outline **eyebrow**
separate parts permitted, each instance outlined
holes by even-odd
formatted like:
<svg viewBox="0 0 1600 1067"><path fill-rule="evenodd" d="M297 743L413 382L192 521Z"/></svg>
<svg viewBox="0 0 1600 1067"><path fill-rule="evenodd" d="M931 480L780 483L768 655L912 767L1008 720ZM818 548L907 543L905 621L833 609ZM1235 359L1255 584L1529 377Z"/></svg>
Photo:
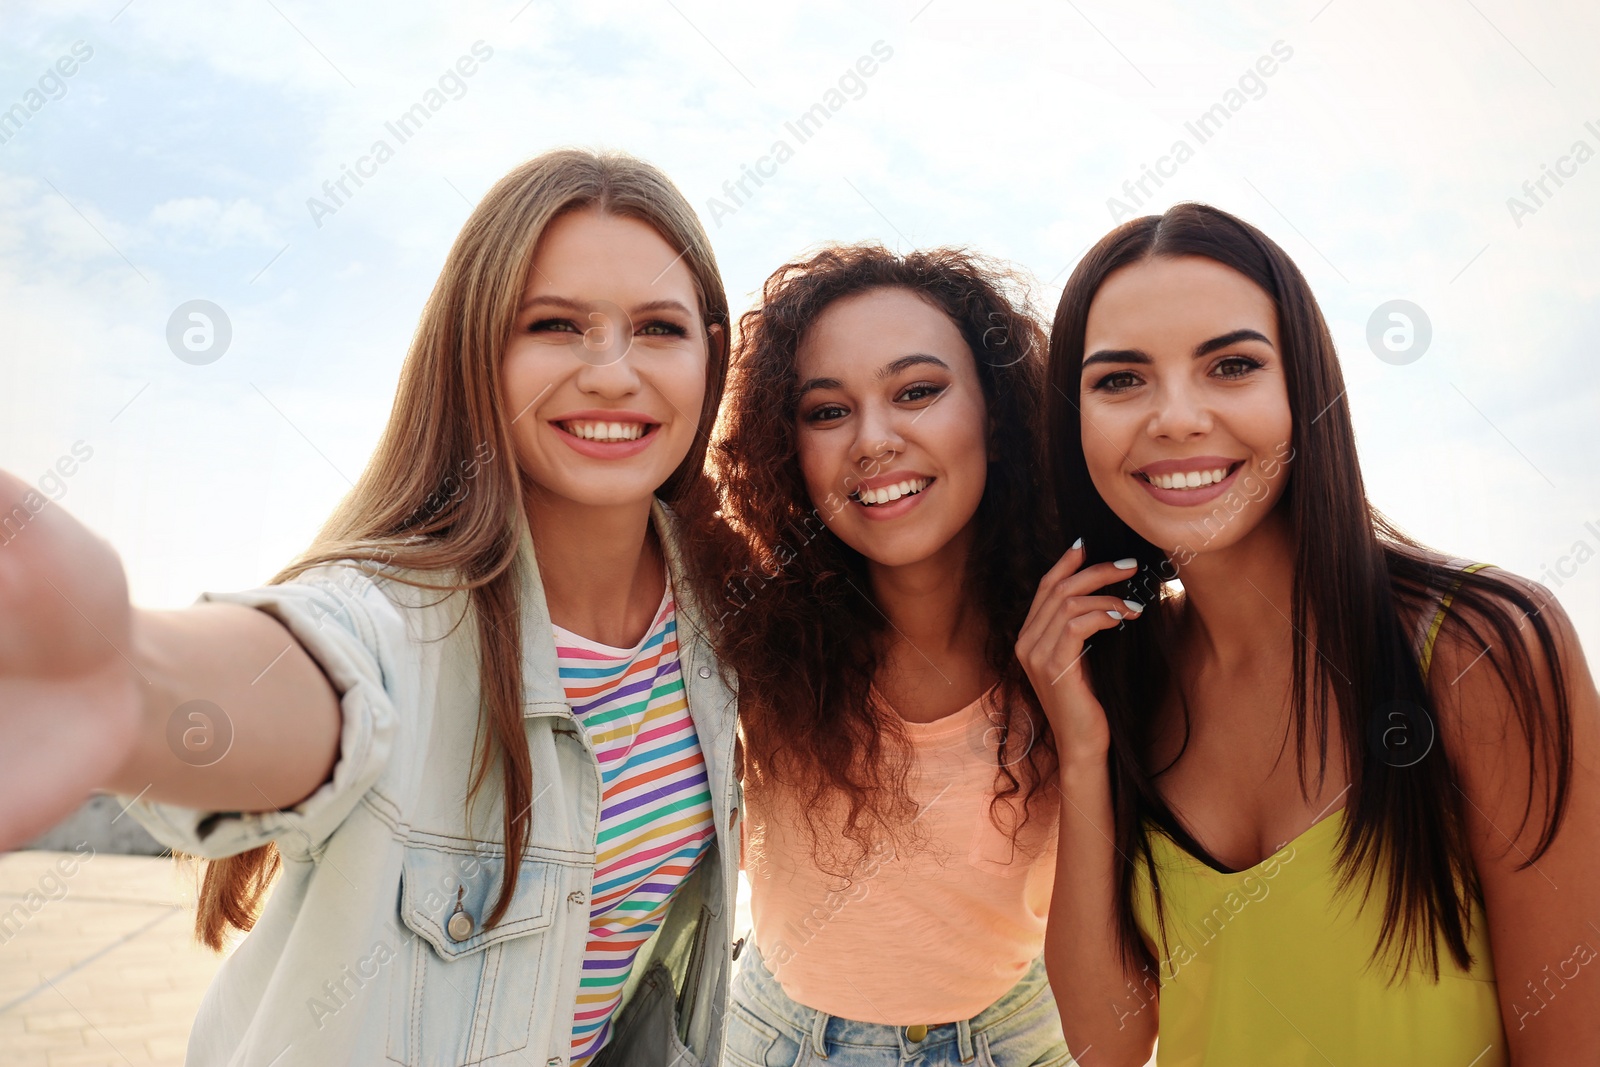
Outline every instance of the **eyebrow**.
<svg viewBox="0 0 1600 1067"><path fill-rule="evenodd" d="M881 381L912 367L922 365L930 365L949 370L949 365L943 360L928 353L912 353L896 359L883 366L874 377L876 381ZM820 377L809 379L800 385L797 395L802 396L815 389L842 389L842 382L835 378Z"/></svg>
<svg viewBox="0 0 1600 1067"><path fill-rule="evenodd" d="M1196 346L1192 354L1193 358L1199 358L1242 341L1251 340L1266 344L1269 348L1273 347L1269 339L1257 330L1246 328L1241 328L1208 340ZM1126 349L1120 350L1102 349L1086 357L1082 363L1085 369L1095 363L1126 363L1148 365L1154 361L1148 354L1138 349Z"/></svg>
<svg viewBox="0 0 1600 1067"><path fill-rule="evenodd" d="M548 305L573 311L582 312L595 310L594 304L556 295L540 295L524 301L519 308L519 313L538 305ZM628 311L635 315L658 311L676 311L689 316L693 314L687 306L676 300L666 299L646 302L636 305Z"/></svg>

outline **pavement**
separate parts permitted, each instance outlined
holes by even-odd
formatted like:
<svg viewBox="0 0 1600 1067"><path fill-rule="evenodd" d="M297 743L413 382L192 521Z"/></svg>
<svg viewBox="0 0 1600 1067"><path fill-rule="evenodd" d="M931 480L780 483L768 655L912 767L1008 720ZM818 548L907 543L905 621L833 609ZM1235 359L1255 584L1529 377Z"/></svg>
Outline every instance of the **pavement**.
<svg viewBox="0 0 1600 1067"><path fill-rule="evenodd" d="M24 851L0 854L0 1062L10 1067L115 1067L158 1065L181 1067L191 1025L210 980L224 958L196 944L192 937L196 872L171 858L98 854L86 848L82 852Z"/></svg>
<svg viewBox="0 0 1600 1067"><path fill-rule="evenodd" d="M192 937L198 866L181 866L173 858L98 854L85 845L80 851L29 850L0 854L0 1065L7 1067L181 1067L190 1029L205 991L224 957L197 944ZM740 930L749 928L748 891L741 877Z"/></svg>

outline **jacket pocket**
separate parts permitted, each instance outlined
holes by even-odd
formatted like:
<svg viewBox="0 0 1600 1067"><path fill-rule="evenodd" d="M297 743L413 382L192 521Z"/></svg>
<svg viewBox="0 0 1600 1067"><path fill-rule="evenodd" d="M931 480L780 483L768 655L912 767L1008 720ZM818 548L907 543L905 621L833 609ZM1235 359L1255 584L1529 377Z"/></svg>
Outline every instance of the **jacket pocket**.
<svg viewBox="0 0 1600 1067"><path fill-rule="evenodd" d="M406 840L398 904L400 924L411 933L399 956L404 971L396 974L391 993L387 1057L408 1067L430 1067L437 1064L481 1064L522 1051L536 1035L544 1045L552 1026L570 1027L571 1004L564 1019L554 1004L556 968L551 932L566 868L557 863L523 860L509 907L498 925L485 930L483 922L499 895L506 861L502 855L488 855L415 836Z"/></svg>

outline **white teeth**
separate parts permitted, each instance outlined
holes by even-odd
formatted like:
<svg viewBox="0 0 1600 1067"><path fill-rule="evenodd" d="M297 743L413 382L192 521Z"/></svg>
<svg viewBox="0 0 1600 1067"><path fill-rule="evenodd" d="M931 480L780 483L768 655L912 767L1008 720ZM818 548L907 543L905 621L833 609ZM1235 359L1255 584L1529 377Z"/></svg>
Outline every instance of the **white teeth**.
<svg viewBox="0 0 1600 1067"><path fill-rule="evenodd" d="M645 433L645 427L642 423L628 422L607 422L583 420L574 420L562 424L567 431L583 439L604 442L630 441L639 439Z"/></svg>
<svg viewBox="0 0 1600 1067"><path fill-rule="evenodd" d="M895 484L875 489L861 489L856 494L857 499L864 504L871 506L881 505L923 491L931 482L927 479L910 479Z"/></svg>
<svg viewBox="0 0 1600 1067"><path fill-rule="evenodd" d="M1225 479L1228 473L1227 467L1208 470L1199 470L1166 474L1150 474L1146 476L1151 483L1163 489L1192 489L1217 483Z"/></svg>

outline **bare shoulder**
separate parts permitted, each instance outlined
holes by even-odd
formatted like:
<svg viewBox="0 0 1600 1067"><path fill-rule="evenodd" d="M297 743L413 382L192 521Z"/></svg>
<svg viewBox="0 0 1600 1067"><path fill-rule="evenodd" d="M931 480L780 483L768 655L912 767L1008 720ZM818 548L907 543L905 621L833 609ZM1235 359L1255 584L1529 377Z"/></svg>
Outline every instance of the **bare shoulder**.
<svg viewBox="0 0 1600 1067"><path fill-rule="evenodd" d="M1440 731L1457 759L1507 772L1506 763L1528 765L1536 750L1566 734L1578 750L1590 745L1592 730L1571 728L1578 719L1597 715L1595 688L1573 623L1553 592L1534 580L1495 568L1454 595L1442 619L1432 652L1428 687L1440 713ZM1485 781L1503 781L1502 774L1490 774Z"/></svg>
<svg viewBox="0 0 1600 1067"><path fill-rule="evenodd" d="M1519 681L1512 677L1519 659L1533 675L1519 680L1542 685L1553 681L1557 673L1567 678L1583 667L1582 650L1572 621L1554 594L1539 582L1493 567L1469 578L1450 595L1435 638L1430 676L1437 694L1442 683L1465 699L1473 697L1493 699L1495 691Z"/></svg>

